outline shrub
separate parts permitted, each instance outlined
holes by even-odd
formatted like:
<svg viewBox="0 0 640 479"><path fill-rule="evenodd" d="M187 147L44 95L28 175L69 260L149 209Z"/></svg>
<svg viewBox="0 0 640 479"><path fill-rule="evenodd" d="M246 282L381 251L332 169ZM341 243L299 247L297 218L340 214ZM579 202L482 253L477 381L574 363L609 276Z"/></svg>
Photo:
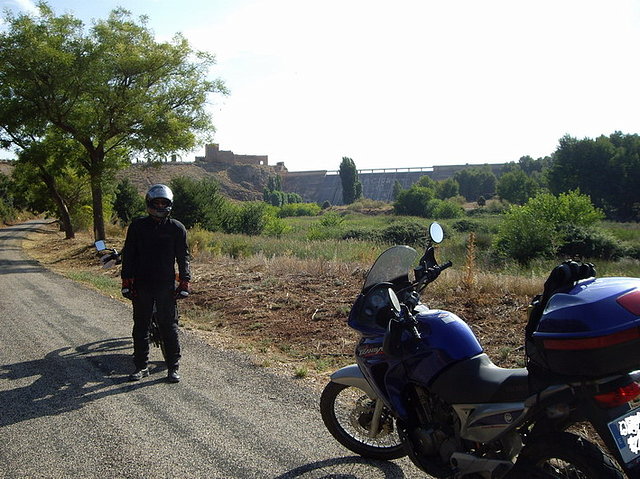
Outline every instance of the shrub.
<svg viewBox="0 0 640 479"><path fill-rule="evenodd" d="M452 229L458 232L464 233L469 232L474 232L485 231L488 229L483 225L479 222L467 219L458 220L451 224Z"/></svg>
<svg viewBox="0 0 640 479"><path fill-rule="evenodd" d="M432 217L436 219L449 219L458 218L464 215L464 211L462 207L454 203L449 201L437 200L433 200L430 204L431 210L430 212Z"/></svg>
<svg viewBox="0 0 640 479"><path fill-rule="evenodd" d="M530 200L523 206L512 206L507 212L503 221L499 227L494 245L498 254L516 259L519 263L527 263L535 257L549 257L557 254L566 241L566 228L571 226L578 227L589 227L603 218L603 214L591 204L589 197L582 195L578 192L571 192L557 196L549 194L540 194Z"/></svg>
<svg viewBox="0 0 640 479"><path fill-rule="evenodd" d="M247 241L241 238L228 238L222 242L221 248L221 252L235 259L253 256L253 248L251 244Z"/></svg>
<svg viewBox="0 0 640 479"><path fill-rule="evenodd" d="M313 203L294 203L283 205L278 211L277 216L281 218L287 217L310 216L316 216L320 213L321 209L317 204Z"/></svg>
<svg viewBox="0 0 640 479"><path fill-rule="evenodd" d="M245 202L240 205L234 204L227 205L222 222L222 228L225 233L234 233L250 235L260 235L263 231L268 221L268 205L263 202L257 201L255 202Z"/></svg>
<svg viewBox="0 0 640 479"><path fill-rule="evenodd" d="M624 246L612 236L602 231L593 228L567 225L561 228L563 235L563 243L559 250L559 254L569 257L592 258L611 260L619 259L624 256L627 252Z"/></svg>
<svg viewBox="0 0 640 479"><path fill-rule="evenodd" d="M408 245L419 244L424 244L429 236L429 231L427 226L414 222L403 222L391 224L380 231L379 236L380 240L392 244L404 244Z"/></svg>
<svg viewBox="0 0 640 479"><path fill-rule="evenodd" d="M340 225L344 222L345 218L334 212L330 212L323 215L320 221L320 224L325 227L335 227Z"/></svg>
<svg viewBox="0 0 640 479"><path fill-rule="evenodd" d="M280 237L284 234L290 231L292 228L285 223L281 218L269 215L267 219L263 234L267 236Z"/></svg>
<svg viewBox="0 0 640 479"><path fill-rule="evenodd" d="M342 236L343 240L353 239L363 241L375 241L380 239L380 231L368 228L353 228L345 231Z"/></svg>
<svg viewBox="0 0 640 479"><path fill-rule="evenodd" d="M399 192L398 197L394 204L394 209L397 215L403 215L428 217L428 203L435 198L435 193L433 189L414 185L410 188Z"/></svg>

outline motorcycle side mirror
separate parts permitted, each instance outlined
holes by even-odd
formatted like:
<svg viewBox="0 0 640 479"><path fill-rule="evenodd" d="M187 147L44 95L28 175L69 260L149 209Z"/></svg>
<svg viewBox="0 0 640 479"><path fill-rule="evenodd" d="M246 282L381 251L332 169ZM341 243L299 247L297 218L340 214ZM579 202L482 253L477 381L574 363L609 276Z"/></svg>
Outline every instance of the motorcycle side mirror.
<svg viewBox="0 0 640 479"><path fill-rule="evenodd" d="M97 251L100 252L108 249L104 240L96 240L94 244Z"/></svg>
<svg viewBox="0 0 640 479"><path fill-rule="evenodd" d="M398 298L396 294L392 288L388 288L387 292L390 300L392 312L397 316L401 313L401 306Z"/></svg>
<svg viewBox="0 0 640 479"><path fill-rule="evenodd" d="M440 224L436 222L432 222L429 229L430 236L433 242L436 243L440 243L443 241L444 237L444 232Z"/></svg>

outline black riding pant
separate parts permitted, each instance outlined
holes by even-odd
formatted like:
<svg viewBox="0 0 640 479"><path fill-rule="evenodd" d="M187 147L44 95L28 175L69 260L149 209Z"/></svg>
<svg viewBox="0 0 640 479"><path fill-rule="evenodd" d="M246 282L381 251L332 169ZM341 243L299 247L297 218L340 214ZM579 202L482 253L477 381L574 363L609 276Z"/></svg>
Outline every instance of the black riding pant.
<svg viewBox="0 0 640 479"><path fill-rule="evenodd" d="M178 318L175 299L174 282L135 282L137 296L133 300L133 322L134 363L137 370L147 367L149 352L149 329L155 303L156 309L156 316L160 332L165 346L167 368L177 368L181 357L178 336Z"/></svg>

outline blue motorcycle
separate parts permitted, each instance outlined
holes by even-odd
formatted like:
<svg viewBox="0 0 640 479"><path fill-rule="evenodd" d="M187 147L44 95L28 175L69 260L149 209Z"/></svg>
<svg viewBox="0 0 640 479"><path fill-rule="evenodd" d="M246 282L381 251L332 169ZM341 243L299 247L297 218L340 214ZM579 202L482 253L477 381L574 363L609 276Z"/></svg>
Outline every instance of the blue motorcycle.
<svg viewBox="0 0 640 479"><path fill-rule="evenodd" d="M333 373L322 394L320 404L322 418L328 430L344 447L367 458L389 460L408 455L415 465L435 478L572 478L605 479L640 478L640 408L632 407L640 392L640 278L597 278L592 264L567 261L554 268L545 284L543 293L532 300L525 335L526 367L517 369L500 368L491 361L467 324L452 312L427 307L420 299L421 292L452 263L437 264L434 245L443 240L443 229L435 222L430 228L432 243L418 261L418 253L409 246L394 246L380 255L370 270L349 315L348 324L362 335L355 350L356 363ZM599 438L603 448L575 433L577 425L589 425Z"/></svg>

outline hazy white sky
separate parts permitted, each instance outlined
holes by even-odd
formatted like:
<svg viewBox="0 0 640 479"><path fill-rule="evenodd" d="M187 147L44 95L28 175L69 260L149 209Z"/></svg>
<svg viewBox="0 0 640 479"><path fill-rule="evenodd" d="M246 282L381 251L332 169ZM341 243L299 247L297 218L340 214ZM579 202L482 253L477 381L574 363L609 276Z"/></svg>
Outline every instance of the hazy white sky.
<svg viewBox="0 0 640 479"><path fill-rule="evenodd" d="M225 81L232 95L212 98L212 109L219 148L241 154L268 155L270 165L283 160L290 171L338 168L343 155L351 157L359 169L516 161L522 156L542 157L553 153L562 135L593 138L616 131L640 134L640 0L391 0L55 0L48 2L57 13L70 13L90 24L92 19L105 18L111 9L122 5L137 15L149 15L149 25L162 41L181 31L196 48L215 54L218 62L210 74ZM30 0L0 0L0 6L14 10L31 11L35 3Z"/></svg>

